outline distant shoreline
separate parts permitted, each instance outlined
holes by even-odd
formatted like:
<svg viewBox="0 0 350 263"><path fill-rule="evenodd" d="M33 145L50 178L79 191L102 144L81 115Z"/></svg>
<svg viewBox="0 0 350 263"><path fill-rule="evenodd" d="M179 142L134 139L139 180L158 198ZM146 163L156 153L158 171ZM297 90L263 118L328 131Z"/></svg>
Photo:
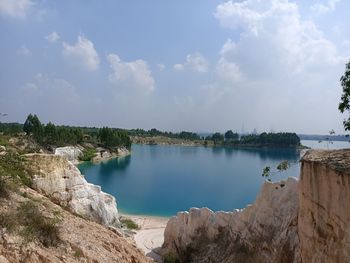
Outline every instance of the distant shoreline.
<svg viewBox="0 0 350 263"><path fill-rule="evenodd" d="M161 136L156 136L152 137L132 137L132 144L145 145L157 145L172 146L196 147L200 146L205 147L218 147L238 149L252 149L275 148L298 149L300 150L305 149L309 149L309 147L303 145L299 145L295 146L291 145L259 144L241 144L239 143L235 144L231 144L215 143L214 141L198 140L185 140L176 138L172 138Z"/></svg>

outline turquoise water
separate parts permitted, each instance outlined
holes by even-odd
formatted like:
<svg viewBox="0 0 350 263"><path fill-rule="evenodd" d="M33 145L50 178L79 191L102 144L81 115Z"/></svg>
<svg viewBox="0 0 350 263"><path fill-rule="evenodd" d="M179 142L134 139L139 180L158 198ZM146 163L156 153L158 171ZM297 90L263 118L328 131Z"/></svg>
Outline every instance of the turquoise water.
<svg viewBox="0 0 350 263"><path fill-rule="evenodd" d="M222 210L232 210L236 208L243 208L254 201L264 179L261 175L262 169L266 166L274 167L283 160L296 163L286 172L272 175L271 180L277 181L288 176L299 176L299 151L291 149L243 149L169 146L132 145L132 156L115 159L100 164L84 163L78 167L89 182L100 185L102 190L115 196L118 204L118 209L123 213L168 216L175 215L178 211L187 210L192 207L201 207L205 206L215 211Z"/></svg>

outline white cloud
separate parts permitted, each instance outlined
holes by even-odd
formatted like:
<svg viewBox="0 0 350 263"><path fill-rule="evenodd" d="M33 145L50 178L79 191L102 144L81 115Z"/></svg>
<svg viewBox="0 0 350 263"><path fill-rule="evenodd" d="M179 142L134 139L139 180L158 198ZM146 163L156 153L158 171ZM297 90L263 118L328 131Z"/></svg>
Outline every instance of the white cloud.
<svg viewBox="0 0 350 263"><path fill-rule="evenodd" d="M17 54L21 55L22 56L31 56L32 54L32 52L24 45L23 45L17 50Z"/></svg>
<svg viewBox="0 0 350 263"><path fill-rule="evenodd" d="M297 5L286 0L270 0L266 1L252 0L247 0L239 3L229 1L218 6L216 10L215 16L220 22L222 26L234 29L241 29L240 39L235 43L226 43L223 47L221 52L230 56L230 59L240 60L247 71L256 71L258 67L264 72L273 68L284 68L290 73L302 72L302 70L316 68L329 65L333 65L343 62L344 58L340 56L335 45L324 36L322 31L320 31L313 21L302 19ZM225 50L231 50L229 55ZM235 48L228 46L233 44Z"/></svg>
<svg viewBox="0 0 350 263"><path fill-rule="evenodd" d="M73 46L63 41L63 49L62 54L71 64L84 70L91 71L97 70L99 66L100 61L99 56L97 52L94 47L94 44L88 39L83 36L79 35L77 41Z"/></svg>
<svg viewBox="0 0 350 263"><path fill-rule="evenodd" d="M182 64L174 64L173 68L176 70L180 71L184 70L184 65Z"/></svg>
<svg viewBox="0 0 350 263"><path fill-rule="evenodd" d="M25 18L30 9L34 4L31 0L0 0L0 12L3 14L14 17L19 18Z"/></svg>
<svg viewBox="0 0 350 263"><path fill-rule="evenodd" d="M205 58L201 53L197 52L196 52L192 54L188 54L186 57L186 62L182 64L176 64L173 66L175 70L181 71L187 68L193 71L201 73L204 73L208 71L209 64Z"/></svg>
<svg viewBox="0 0 350 263"><path fill-rule="evenodd" d="M158 71L163 71L165 69L165 65L161 63L160 63L156 65L158 66L156 67L160 70Z"/></svg>
<svg viewBox="0 0 350 263"><path fill-rule="evenodd" d="M111 83L120 88L130 90L136 90L148 92L152 92L155 88L155 81L150 70L146 61L139 59L135 61L125 62L120 59L118 55L112 53L107 56L107 60L109 61L112 72L109 76L109 79Z"/></svg>
<svg viewBox="0 0 350 263"><path fill-rule="evenodd" d="M331 40L327 37L309 16L306 20L299 11L298 5L287 0L247 0L239 2L229 1L217 6L215 16L223 27L232 29L234 40L228 39L221 48L213 80L204 87L204 98L208 98L209 104L219 112L246 112L242 118L235 117L235 122L241 123L248 119L257 127L267 130L271 127L281 127L282 122L285 129L294 130L303 130L312 122L318 122L318 128L337 127L341 126L341 118L336 117L341 116L334 105L338 105L340 91L337 87L339 82L339 77L346 61L346 57ZM295 118L286 124L285 116ZM327 120L322 116L335 116ZM294 114L289 114L292 109Z"/></svg>
<svg viewBox="0 0 350 263"><path fill-rule="evenodd" d="M324 3L316 3L312 5L311 6L310 8L312 13L316 15L321 15L335 10L336 6L337 3L341 1L342 0L328 0L327 2L323 4Z"/></svg>
<svg viewBox="0 0 350 263"><path fill-rule="evenodd" d="M53 43L57 42L60 38L59 34L57 32L53 31L53 32L46 36L45 39L49 42Z"/></svg>

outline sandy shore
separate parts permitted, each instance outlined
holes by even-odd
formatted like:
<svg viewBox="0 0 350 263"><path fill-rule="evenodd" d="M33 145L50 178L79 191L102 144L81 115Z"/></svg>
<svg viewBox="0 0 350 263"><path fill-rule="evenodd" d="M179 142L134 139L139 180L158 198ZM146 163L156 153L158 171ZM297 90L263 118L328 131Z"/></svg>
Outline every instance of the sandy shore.
<svg viewBox="0 0 350 263"><path fill-rule="evenodd" d="M136 244L148 257L153 258L157 262L161 262L161 258L158 253L163 243L164 239L164 231L169 218L164 217L137 215L122 214L121 216L126 218L130 218L140 226L140 230L137 230L134 237Z"/></svg>

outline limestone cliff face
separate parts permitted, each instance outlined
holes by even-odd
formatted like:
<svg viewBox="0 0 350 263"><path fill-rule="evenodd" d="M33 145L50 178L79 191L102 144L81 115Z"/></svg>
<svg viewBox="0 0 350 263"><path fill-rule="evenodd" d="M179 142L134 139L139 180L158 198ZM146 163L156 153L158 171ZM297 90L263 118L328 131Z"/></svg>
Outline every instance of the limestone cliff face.
<svg viewBox="0 0 350 263"><path fill-rule="evenodd" d="M101 187L88 183L75 166L64 157L58 155L40 154L29 154L25 156L31 161L31 163L35 174L33 180L33 186L35 189L59 204L66 207L73 212L87 218L99 223L110 226L119 227L120 223L118 217L118 212L115 199L114 197L101 191Z"/></svg>
<svg viewBox="0 0 350 263"><path fill-rule="evenodd" d="M301 253L303 262L317 263L350 262L350 150L325 151L319 151L315 150L307 152L302 161L301 167L300 190L300 199L299 222L298 226L300 239Z"/></svg>
<svg viewBox="0 0 350 263"><path fill-rule="evenodd" d="M182 262L295 262L300 262L299 251L299 241L297 231L298 197L298 181L294 177L278 183L265 182L255 203L242 210L238 210L231 212L214 212L206 208L193 208L188 212L181 212L169 220L165 230L164 239L164 253L171 253L177 255Z"/></svg>
<svg viewBox="0 0 350 263"><path fill-rule="evenodd" d="M82 151L83 149L82 147L74 146L68 146L64 147L60 147L55 149L55 153L53 154L57 155L62 156L66 158L70 161L75 164L79 163L79 157L84 154L83 153Z"/></svg>

